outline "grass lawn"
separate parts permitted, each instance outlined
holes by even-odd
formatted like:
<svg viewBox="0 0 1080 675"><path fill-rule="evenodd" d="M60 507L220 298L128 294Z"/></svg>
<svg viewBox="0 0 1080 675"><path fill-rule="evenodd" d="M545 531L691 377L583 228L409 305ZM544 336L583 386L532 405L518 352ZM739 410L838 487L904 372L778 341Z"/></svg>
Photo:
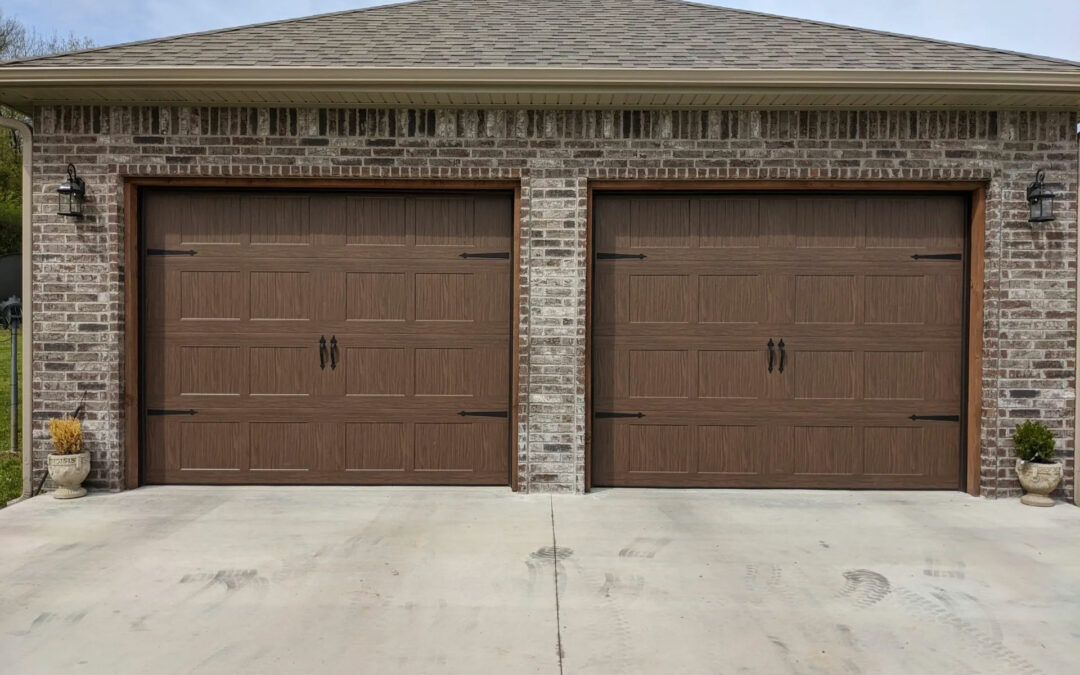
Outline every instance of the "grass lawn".
<svg viewBox="0 0 1080 675"><path fill-rule="evenodd" d="M10 433L10 382L11 378L10 357L10 331L0 331L0 508L3 508L6 502L19 496L22 488L22 478L21 457L11 453L9 437ZM19 363L21 368L22 332L19 336ZM24 403L20 377L20 406ZM19 429L19 438L16 446L21 445L22 429Z"/></svg>

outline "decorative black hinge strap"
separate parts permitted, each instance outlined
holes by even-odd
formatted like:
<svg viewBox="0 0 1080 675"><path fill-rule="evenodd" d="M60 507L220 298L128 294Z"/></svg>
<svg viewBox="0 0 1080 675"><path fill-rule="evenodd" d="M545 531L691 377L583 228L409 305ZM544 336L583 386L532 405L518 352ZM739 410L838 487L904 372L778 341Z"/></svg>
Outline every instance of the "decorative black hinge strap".
<svg viewBox="0 0 1080 675"><path fill-rule="evenodd" d="M639 412L633 413L609 412L598 412L594 414L596 418L604 419L617 418L635 418L639 419L645 417L644 413Z"/></svg>
<svg viewBox="0 0 1080 675"><path fill-rule="evenodd" d="M162 256L178 256L180 255L193 256L198 253L194 250L155 249L147 249L146 253L147 255Z"/></svg>
<svg viewBox="0 0 1080 675"><path fill-rule="evenodd" d="M476 417L499 418L508 418L508 411L460 411L457 416L466 417Z"/></svg>
<svg viewBox="0 0 1080 675"><path fill-rule="evenodd" d="M459 257L466 259L474 258L479 259L510 259L510 252L493 252L491 253L461 253Z"/></svg>
<svg viewBox="0 0 1080 675"><path fill-rule="evenodd" d="M601 253L596 254L597 259L602 260L631 259L637 259L644 260L647 256L644 254L632 254L610 253Z"/></svg>
<svg viewBox="0 0 1080 675"><path fill-rule="evenodd" d="M195 415L197 410L191 409L182 410L178 409L150 409L146 411L148 416L166 416Z"/></svg>
<svg viewBox="0 0 1080 675"><path fill-rule="evenodd" d="M911 256L912 259L917 260L962 260L962 253L955 253L953 254L915 254Z"/></svg>
<svg viewBox="0 0 1080 675"><path fill-rule="evenodd" d="M922 416L913 414L908 418L912 421L943 421L960 422L960 415L934 415Z"/></svg>

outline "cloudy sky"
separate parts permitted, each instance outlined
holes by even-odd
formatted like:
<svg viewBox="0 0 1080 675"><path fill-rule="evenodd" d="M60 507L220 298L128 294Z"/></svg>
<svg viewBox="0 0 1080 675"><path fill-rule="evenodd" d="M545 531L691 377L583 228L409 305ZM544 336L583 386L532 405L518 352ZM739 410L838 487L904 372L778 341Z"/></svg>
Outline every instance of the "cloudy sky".
<svg viewBox="0 0 1080 675"><path fill-rule="evenodd" d="M1051 56L1080 61L1080 0L1043 0L1024 2L1005 0L701 0L713 4L793 16ZM91 38L99 45L111 44L388 3L384 0L164 0L83 0L74 4L69 0L3 0L2 11L7 16L13 16L45 34L73 32Z"/></svg>

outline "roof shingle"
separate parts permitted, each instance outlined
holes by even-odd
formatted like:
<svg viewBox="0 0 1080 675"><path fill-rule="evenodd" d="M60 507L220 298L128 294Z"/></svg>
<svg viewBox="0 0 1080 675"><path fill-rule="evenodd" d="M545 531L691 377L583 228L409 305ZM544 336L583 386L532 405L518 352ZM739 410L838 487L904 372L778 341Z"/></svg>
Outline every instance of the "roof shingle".
<svg viewBox="0 0 1080 675"><path fill-rule="evenodd" d="M1078 72L1080 64L1061 60L718 7L675 0L417 0L410 2L114 46L8 63L24 67L192 67L205 66L268 67L469 68L500 67L658 69L838 70L922 70Z"/></svg>

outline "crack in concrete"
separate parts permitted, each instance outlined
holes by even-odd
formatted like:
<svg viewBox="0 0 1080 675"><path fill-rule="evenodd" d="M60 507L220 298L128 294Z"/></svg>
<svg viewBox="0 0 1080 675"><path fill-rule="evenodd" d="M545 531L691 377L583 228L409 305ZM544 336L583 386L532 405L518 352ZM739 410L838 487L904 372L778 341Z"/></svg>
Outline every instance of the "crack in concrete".
<svg viewBox="0 0 1080 675"><path fill-rule="evenodd" d="M559 563L558 547L556 537L556 529L553 502L553 497L549 497L552 532L552 544L555 598L557 641L557 651L559 670L560 675L563 675L563 651L561 635L561 620L558 577L559 573L558 567Z"/></svg>

